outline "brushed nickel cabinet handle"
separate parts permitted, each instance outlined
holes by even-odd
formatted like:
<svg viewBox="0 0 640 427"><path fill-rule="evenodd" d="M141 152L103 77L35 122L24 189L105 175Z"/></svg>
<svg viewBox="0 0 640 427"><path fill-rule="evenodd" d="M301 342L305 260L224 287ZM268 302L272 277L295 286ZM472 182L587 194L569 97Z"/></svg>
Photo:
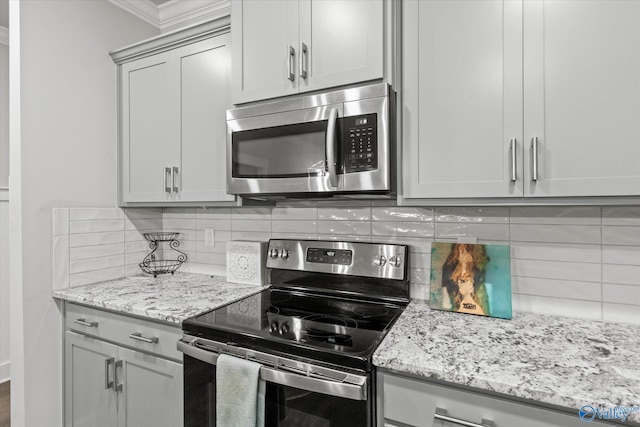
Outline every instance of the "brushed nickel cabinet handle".
<svg viewBox="0 0 640 427"><path fill-rule="evenodd" d="M303 42L301 44L300 65L300 77L303 79L307 79L307 75L308 53L308 49L307 45Z"/></svg>
<svg viewBox="0 0 640 427"><path fill-rule="evenodd" d="M105 360L105 389L108 390L114 387L114 383L115 379L113 380L109 380L111 379L110 370L110 366L114 365L115 359L112 357ZM114 371L114 377L115 375L115 368Z"/></svg>
<svg viewBox="0 0 640 427"><path fill-rule="evenodd" d="M532 140L532 181L536 182L538 179L538 137L533 137Z"/></svg>
<svg viewBox="0 0 640 427"><path fill-rule="evenodd" d="M123 365L123 360L118 360L120 361L115 362L114 369L114 382L115 386L114 390L117 394L117 392L122 392L123 388L123 384L122 383L118 384L118 368L122 369Z"/></svg>
<svg viewBox="0 0 640 427"><path fill-rule="evenodd" d="M151 343L154 344L159 342L159 338L155 336L150 338L144 337L142 336L141 332L137 332L130 335L129 334L129 338L139 341L147 343Z"/></svg>
<svg viewBox="0 0 640 427"><path fill-rule="evenodd" d="M288 80L292 81L293 82L295 78L294 72L293 70L294 66L295 54L295 50L293 46L288 46Z"/></svg>
<svg viewBox="0 0 640 427"><path fill-rule="evenodd" d="M172 185L171 185L173 192L178 193L179 191L179 187L177 183L178 181L179 168L175 166L173 167L172 168L172 180L171 178Z"/></svg>
<svg viewBox="0 0 640 427"><path fill-rule="evenodd" d="M82 326L89 327L96 327L98 326L98 322L96 321L86 321L86 319L84 318L78 318L73 321L73 323L78 324Z"/></svg>
<svg viewBox="0 0 640 427"><path fill-rule="evenodd" d="M480 424L471 422L456 418L448 416L446 409L436 408L434 416L435 419L446 421L459 425L469 427L495 427L495 423L491 420L483 419Z"/></svg>
<svg viewBox="0 0 640 427"><path fill-rule="evenodd" d="M517 159L516 152L516 148L517 138L516 140L515 138L510 140L510 144L511 166L511 180L512 182L516 182L517 178L517 165L516 163Z"/></svg>
<svg viewBox="0 0 640 427"><path fill-rule="evenodd" d="M164 186L165 192L170 193L171 193L172 189L172 187L168 185L168 181L167 177L172 175L172 171L170 167L165 167L164 170Z"/></svg>

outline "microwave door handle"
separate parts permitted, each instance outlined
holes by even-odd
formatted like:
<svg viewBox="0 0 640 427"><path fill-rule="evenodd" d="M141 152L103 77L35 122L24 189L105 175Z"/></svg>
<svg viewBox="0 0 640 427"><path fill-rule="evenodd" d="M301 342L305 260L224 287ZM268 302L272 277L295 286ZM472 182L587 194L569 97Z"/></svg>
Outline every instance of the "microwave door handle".
<svg viewBox="0 0 640 427"><path fill-rule="evenodd" d="M338 186L337 173L336 144L336 127L338 115L338 108L335 107L330 110L329 114L326 137L326 144L327 166L330 186L335 188Z"/></svg>

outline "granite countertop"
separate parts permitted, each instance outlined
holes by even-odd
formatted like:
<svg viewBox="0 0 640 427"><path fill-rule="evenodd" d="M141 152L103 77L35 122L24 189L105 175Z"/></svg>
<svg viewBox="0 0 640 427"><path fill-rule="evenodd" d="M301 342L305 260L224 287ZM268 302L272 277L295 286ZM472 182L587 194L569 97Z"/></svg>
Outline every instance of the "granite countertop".
<svg viewBox="0 0 640 427"><path fill-rule="evenodd" d="M125 313L142 316L180 325L182 321L188 318L262 291L266 287L233 283L228 283L224 277L183 273L177 273L173 275L161 275L156 278L149 276L138 276L94 284L54 291L53 297L64 300Z"/></svg>
<svg viewBox="0 0 640 427"><path fill-rule="evenodd" d="M373 362L378 367L444 381L577 410L586 404L606 408L621 406L640 406L640 325L620 324L516 312L511 320L498 319L433 310L424 302L415 301L410 303L375 353ZM629 414L629 421L640 422L640 412Z"/></svg>

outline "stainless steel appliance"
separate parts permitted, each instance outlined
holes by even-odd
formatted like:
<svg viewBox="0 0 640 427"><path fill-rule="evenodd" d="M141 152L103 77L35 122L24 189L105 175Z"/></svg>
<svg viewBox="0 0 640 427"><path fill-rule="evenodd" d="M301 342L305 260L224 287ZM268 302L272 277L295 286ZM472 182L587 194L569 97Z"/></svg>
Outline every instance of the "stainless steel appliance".
<svg viewBox="0 0 640 427"><path fill-rule="evenodd" d="M386 83L366 86L237 108L227 111L227 192L249 198L268 199L291 197L323 197L332 196L367 197L393 197L396 190L395 94Z"/></svg>
<svg viewBox="0 0 640 427"><path fill-rule="evenodd" d="M183 337L177 345L184 354L184 398L185 426L215 426L216 362L219 354L226 353L262 364L260 375L266 382L265 423L268 427L324 425L334 427L367 427L375 425L375 379L372 356L378 345L409 301L409 283L407 279L407 247L401 245L322 241L270 240L267 263L271 287L260 293L187 320L183 322Z"/></svg>

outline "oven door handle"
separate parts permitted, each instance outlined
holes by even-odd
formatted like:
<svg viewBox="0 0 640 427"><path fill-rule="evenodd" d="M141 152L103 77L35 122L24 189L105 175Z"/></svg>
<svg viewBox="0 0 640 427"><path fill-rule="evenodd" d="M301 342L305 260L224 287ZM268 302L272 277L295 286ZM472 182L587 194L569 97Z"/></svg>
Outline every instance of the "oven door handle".
<svg viewBox="0 0 640 427"><path fill-rule="evenodd" d="M336 129L338 114L338 108L334 107L329 111L328 125L327 123L326 143L327 168L329 180L329 185L334 188L338 187L337 166L336 143Z"/></svg>
<svg viewBox="0 0 640 427"><path fill-rule="evenodd" d="M260 369L260 379L271 383L298 388L307 391L330 395L353 400L367 400L367 378L363 376L349 375L350 382L323 379L277 369L262 365ZM199 348L195 346L196 340L189 343L179 340L176 348L184 354L209 364L216 365L219 354Z"/></svg>

